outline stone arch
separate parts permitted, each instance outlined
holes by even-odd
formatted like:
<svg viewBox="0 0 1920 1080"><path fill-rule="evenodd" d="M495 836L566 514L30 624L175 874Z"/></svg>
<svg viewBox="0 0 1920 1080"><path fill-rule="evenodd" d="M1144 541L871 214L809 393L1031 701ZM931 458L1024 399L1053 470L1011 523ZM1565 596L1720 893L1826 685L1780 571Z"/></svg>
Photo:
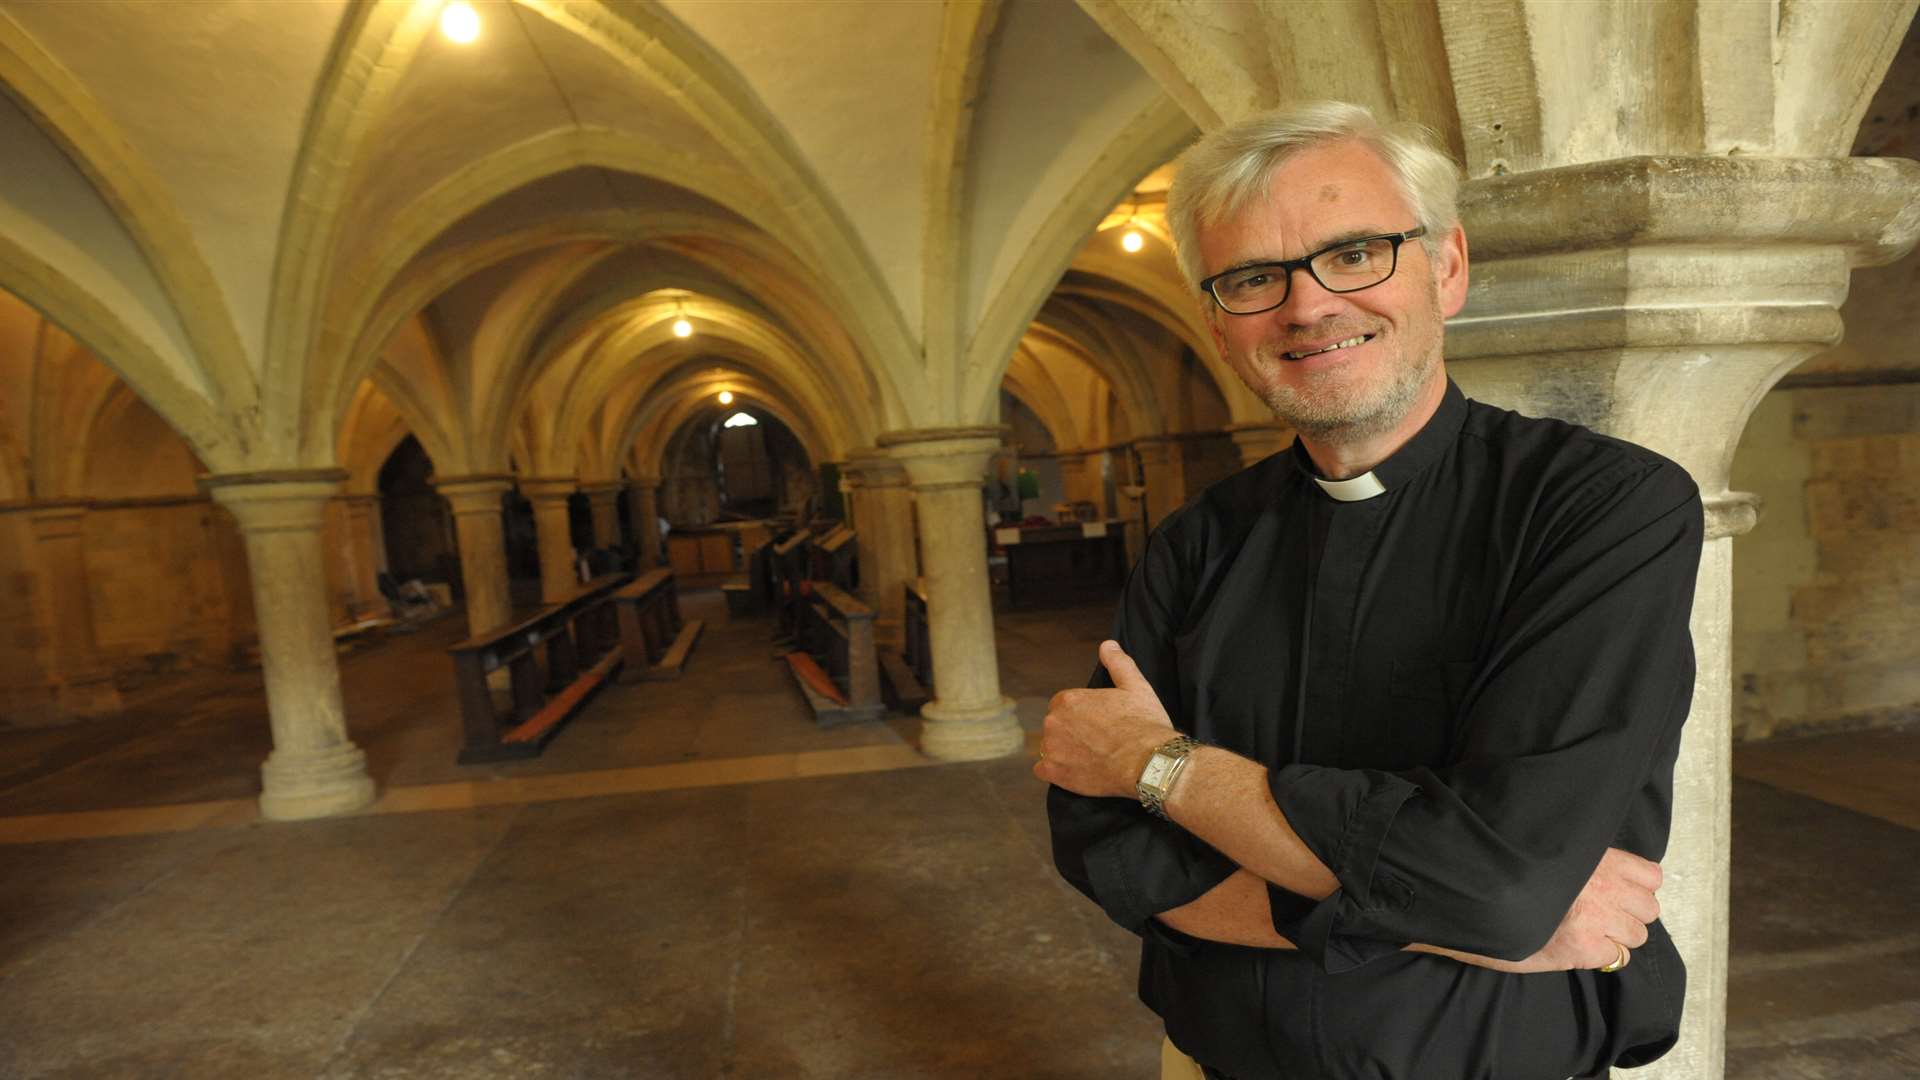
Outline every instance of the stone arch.
<svg viewBox="0 0 1920 1080"><path fill-rule="evenodd" d="M78 171L141 256L142 266L118 268L117 276L150 274L166 317L176 320L186 349L180 357L181 365L205 379L214 396L242 415L256 398L256 386L241 341L194 235L163 184L88 91L12 19L0 13L0 88L23 107L26 115ZM62 321L83 339L96 340L101 328ZM8 152L22 152L17 142Z"/></svg>
<svg viewBox="0 0 1920 1080"><path fill-rule="evenodd" d="M1087 236L1139 179L1171 158L1194 135L1191 120L1171 101L1162 99L1129 125L1056 207L990 303L968 349L960 401L962 418L983 418L1018 340L1040 309Z"/></svg>
<svg viewBox="0 0 1920 1080"><path fill-rule="evenodd" d="M1098 320L1088 319L1083 312L1054 300L1037 315L1029 332L1056 345L1080 359L1105 378L1113 390L1115 400L1128 418L1130 429L1137 433L1160 433L1166 431L1166 419L1136 351L1127 341L1114 335Z"/></svg>

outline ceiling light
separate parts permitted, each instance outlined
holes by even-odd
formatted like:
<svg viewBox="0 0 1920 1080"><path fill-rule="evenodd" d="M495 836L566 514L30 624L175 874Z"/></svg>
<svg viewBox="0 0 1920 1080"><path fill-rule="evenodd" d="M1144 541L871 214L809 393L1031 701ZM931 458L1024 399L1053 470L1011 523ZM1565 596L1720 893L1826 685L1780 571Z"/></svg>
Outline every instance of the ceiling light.
<svg viewBox="0 0 1920 1080"><path fill-rule="evenodd" d="M732 403L734 397L730 391L723 390L718 395L718 400L720 404L724 406Z"/></svg>
<svg viewBox="0 0 1920 1080"><path fill-rule="evenodd" d="M480 31L480 18L472 5L462 0L454 0L443 9L440 21L441 32L450 40L459 44L469 44L476 40Z"/></svg>
<svg viewBox="0 0 1920 1080"><path fill-rule="evenodd" d="M675 320L672 326L672 331L675 336L681 338L689 338L693 332L693 327L690 321L683 316Z"/></svg>
<svg viewBox="0 0 1920 1080"><path fill-rule="evenodd" d="M1128 229L1121 238L1121 244L1124 250L1130 253L1137 253L1144 247L1144 240L1140 232L1136 229Z"/></svg>

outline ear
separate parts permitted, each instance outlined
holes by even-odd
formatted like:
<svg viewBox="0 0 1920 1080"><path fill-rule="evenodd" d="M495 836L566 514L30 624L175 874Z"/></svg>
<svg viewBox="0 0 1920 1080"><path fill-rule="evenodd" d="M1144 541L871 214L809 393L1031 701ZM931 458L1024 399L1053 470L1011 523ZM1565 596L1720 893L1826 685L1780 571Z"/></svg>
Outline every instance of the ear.
<svg viewBox="0 0 1920 1080"><path fill-rule="evenodd" d="M1220 324L1222 313L1218 305L1207 292L1201 291L1197 301L1200 307L1200 314L1216 347L1218 357L1224 360L1228 357L1227 345Z"/></svg>
<svg viewBox="0 0 1920 1080"><path fill-rule="evenodd" d="M1462 309L1467 299L1469 275L1468 247L1463 228L1456 223L1443 239L1433 257L1438 296L1443 317L1451 318Z"/></svg>

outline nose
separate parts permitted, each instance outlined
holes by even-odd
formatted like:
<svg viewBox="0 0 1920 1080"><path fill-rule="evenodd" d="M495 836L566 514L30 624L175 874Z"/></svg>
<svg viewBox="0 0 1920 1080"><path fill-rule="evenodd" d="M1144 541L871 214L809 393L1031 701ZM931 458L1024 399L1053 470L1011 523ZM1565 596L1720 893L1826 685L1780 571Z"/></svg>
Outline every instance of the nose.
<svg viewBox="0 0 1920 1080"><path fill-rule="evenodd" d="M1343 312L1346 302L1342 296L1325 289L1307 268L1303 266L1292 270L1287 299L1270 313L1275 317L1295 326L1311 326Z"/></svg>

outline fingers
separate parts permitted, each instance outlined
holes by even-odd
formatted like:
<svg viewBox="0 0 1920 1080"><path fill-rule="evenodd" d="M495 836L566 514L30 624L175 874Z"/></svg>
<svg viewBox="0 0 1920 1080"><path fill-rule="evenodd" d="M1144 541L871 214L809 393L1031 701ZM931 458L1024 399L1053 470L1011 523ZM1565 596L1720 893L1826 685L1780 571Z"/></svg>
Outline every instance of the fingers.
<svg viewBox="0 0 1920 1080"><path fill-rule="evenodd" d="M1657 891L1663 883L1663 873L1659 864L1620 849L1608 848L1595 871L1596 876L1603 875L1637 886L1649 892Z"/></svg>
<svg viewBox="0 0 1920 1080"><path fill-rule="evenodd" d="M1107 671L1116 688L1129 691L1142 690L1152 693L1152 687L1137 666L1116 641L1108 640L1101 643L1098 651L1099 659Z"/></svg>

